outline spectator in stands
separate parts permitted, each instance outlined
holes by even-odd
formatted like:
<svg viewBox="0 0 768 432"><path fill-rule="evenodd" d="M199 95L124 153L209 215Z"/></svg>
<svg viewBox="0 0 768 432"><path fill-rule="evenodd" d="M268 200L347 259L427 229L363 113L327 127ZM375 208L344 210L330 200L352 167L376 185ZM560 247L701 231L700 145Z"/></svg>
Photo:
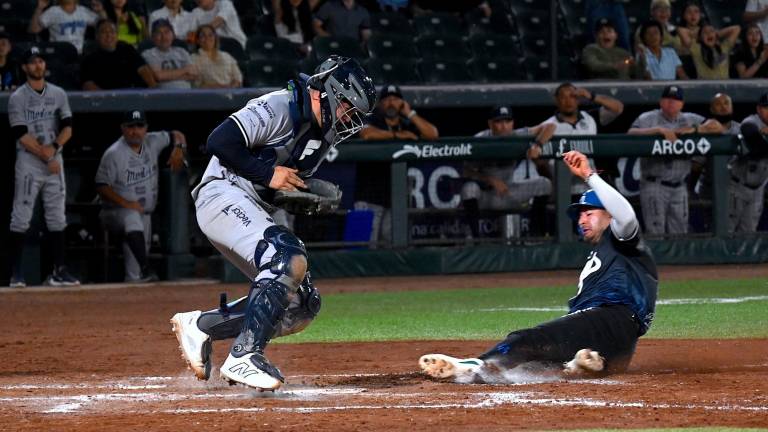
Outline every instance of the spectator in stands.
<svg viewBox="0 0 768 432"><path fill-rule="evenodd" d="M436 140L439 136L437 128L431 123L419 115L404 98L399 87L395 85L386 85L381 89L377 108L372 116L360 133L361 138L367 140Z"/></svg>
<svg viewBox="0 0 768 432"><path fill-rule="evenodd" d="M688 79L687 75L683 69L681 61L674 48L662 46L662 25L655 21L651 20L644 23L639 30L642 43L638 48L636 61L645 72L645 79L660 80Z"/></svg>
<svg viewBox="0 0 768 432"><path fill-rule="evenodd" d="M109 0L109 2L105 7L107 17L117 24L117 31L118 41L124 42L135 47L149 36L147 28L146 17L138 10L127 5L128 0Z"/></svg>
<svg viewBox="0 0 768 432"><path fill-rule="evenodd" d="M15 59L11 57L12 45L10 35L4 32L0 32L0 91L13 91L24 82L24 76L21 70L21 66Z"/></svg>
<svg viewBox="0 0 768 432"><path fill-rule="evenodd" d="M153 22L152 33L152 39L155 46L142 52L142 56L151 69L159 88L174 89L191 89L191 82L197 78L198 74L197 68L193 65L189 54L186 49L172 45L175 37L171 23L164 18Z"/></svg>
<svg viewBox="0 0 768 432"><path fill-rule="evenodd" d="M600 126L606 126L615 120L623 111L624 107L622 103L616 99L606 95L594 93L584 88L579 88L567 82L558 86L555 91L556 113L542 123L551 123L556 126L555 135L597 135ZM571 194L580 194L586 190L584 183L573 179L571 190ZM594 105L590 110L580 110L581 101ZM590 163L594 168L594 161L590 159Z"/></svg>
<svg viewBox="0 0 768 432"><path fill-rule="evenodd" d="M768 93L764 93L758 101L756 112L743 120L740 131L744 137L747 153L731 161L731 171L729 218L729 232L755 232L763 212L766 183L768 183L768 143L764 136L768 131Z"/></svg>
<svg viewBox="0 0 768 432"><path fill-rule="evenodd" d="M538 161L542 145L550 140L557 127L551 123L545 123L535 127L515 129L514 119L511 108L501 105L491 111L488 121L488 129L479 132L474 136L485 138L509 136L534 136L534 141L528 151L528 158L521 161L508 160L475 162L467 162L464 166L464 177L471 180L463 185L461 192L462 202L473 237L479 237L479 210L502 210L522 207L531 204L531 233L535 235L543 235L546 227L546 205L552 186L550 179L539 174L539 169L534 161ZM543 169L548 166L545 162Z"/></svg>
<svg viewBox="0 0 768 432"><path fill-rule="evenodd" d="M746 4L745 11L743 15L743 20L745 24L755 24L759 27L764 39L768 33L768 0L748 0Z"/></svg>
<svg viewBox="0 0 768 432"><path fill-rule="evenodd" d="M311 42L315 35L312 18L312 12L313 6L309 0L273 0L275 29L277 36L289 40L298 46L300 52L304 55L309 54Z"/></svg>
<svg viewBox="0 0 768 432"><path fill-rule="evenodd" d="M100 161L95 178L96 190L102 201L102 209L99 215L106 229L123 233L124 240L123 245L125 268L125 279L129 282L146 282L157 280L157 276L150 268L147 257L152 233L151 215L155 208L158 197L159 158L163 150L171 146L172 150L166 164L174 171L182 170L185 163L186 137L178 130L166 131L148 132L146 117L142 111L134 110L125 113L121 125L122 136L105 151Z"/></svg>
<svg viewBox="0 0 768 432"><path fill-rule="evenodd" d="M739 50L734 57L733 62L737 71L739 78L764 78L768 77L768 65L765 64L768 59L768 45L765 44L760 28L755 24L751 24L747 28L743 35L741 46Z"/></svg>
<svg viewBox="0 0 768 432"><path fill-rule="evenodd" d="M582 61L587 79L616 79L627 80L642 77L642 73L638 69L632 55L625 49L616 46L617 33L612 22L606 18L602 18L597 23L595 29L595 38L597 42L587 45L582 52Z"/></svg>
<svg viewBox="0 0 768 432"><path fill-rule="evenodd" d="M701 26L701 9L700 4L696 1L688 1L684 6L680 20L680 24L677 29L682 44L686 46L690 46L690 42L698 39Z"/></svg>
<svg viewBox="0 0 768 432"><path fill-rule="evenodd" d="M157 87L152 70L137 51L130 45L123 42L118 42L116 25L108 19L103 19L97 24L96 33L96 39L98 47L96 51L84 57L81 66L81 80L83 84L83 90L115 89L141 87Z"/></svg>
<svg viewBox="0 0 768 432"><path fill-rule="evenodd" d="M247 38L241 27L239 16L233 4L228 0L197 0L198 7L192 11L195 18L196 26L208 24L215 28L219 37L231 38L237 40L245 50Z"/></svg>
<svg viewBox="0 0 768 432"><path fill-rule="evenodd" d="M587 0L585 7L585 14L587 18L587 28L590 29L596 28L597 23L603 19L607 19L612 23L617 34L617 45L626 50L631 50L629 24L626 15L624 7L621 1L611 0ZM593 34L588 34L587 42L593 42Z"/></svg>
<svg viewBox="0 0 768 432"><path fill-rule="evenodd" d="M677 28L672 22L672 12L671 5L669 0L652 0L651 5L651 20L659 23L661 30L661 46L674 48L678 52L681 47L681 43L678 35ZM639 45L645 44L642 37L642 26L635 34L636 53Z"/></svg>
<svg viewBox="0 0 768 432"><path fill-rule="evenodd" d="M370 15L367 9L356 3L356 0L330 0L322 5L315 15L313 23L315 33L319 36L347 37L356 39L365 44L371 35L370 24Z"/></svg>
<svg viewBox="0 0 768 432"><path fill-rule="evenodd" d="M192 85L197 88L234 88L242 86L242 74L236 60L229 54L219 49L218 35L213 27L209 25L203 25L198 30L196 36L198 47L198 52L192 55L192 61L198 72L197 77Z"/></svg>
<svg viewBox="0 0 768 432"><path fill-rule="evenodd" d="M164 7L151 12L149 19L149 27L152 28L154 22L160 19L167 19L173 27L176 38L186 41L191 39L195 32L196 28L195 18L192 13L182 8L182 0L164 0Z"/></svg>
<svg viewBox="0 0 768 432"><path fill-rule="evenodd" d="M37 6L29 23L29 32L35 34L47 29L51 41L60 42L69 42L77 48L78 53L82 53L85 35L87 26L93 26L101 18L107 17L100 0L94 0L90 3L93 10L78 4L78 0L59 0L58 4L49 8L50 0L37 0Z"/></svg>
<svg viewBox="0 0 768 432"><path fill-rule="evenodd" d="M741 29L738 25L728 27L722 30L724 41L720 41L721 37L715 27L708 23L704 23L701 27L698 40L692 42L690 46L690 50L696 70L698 79L728 79L730 67L730 54L738 38Z"/></svg>
<svg viewBox="0 0 768 432"><path fill-rule="evenodd" d="M643 177L640 181L640 199L646 233L655 235L672 234L683 234L688 232L688 192L686 178L691 171L691 159L681 158L671 158L649 157L640 159L640 166ZM675 142L679 135L706 133L723 133L723 127L719 122L713 119L705 121L705 118L695 113L683 112L684 100L683 88L673 85L665 88L662 93L658 109L642 113L632 124L627 134L634 135L659 135L671 142Z"/></svg>

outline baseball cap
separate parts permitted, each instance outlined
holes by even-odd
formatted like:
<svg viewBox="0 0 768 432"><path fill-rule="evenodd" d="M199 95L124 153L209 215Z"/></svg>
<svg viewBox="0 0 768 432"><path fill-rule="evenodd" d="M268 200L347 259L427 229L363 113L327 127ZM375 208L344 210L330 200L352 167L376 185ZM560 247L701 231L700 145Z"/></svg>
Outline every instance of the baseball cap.
<svg viewBox="0 0 768 432"><path fill-rule="evenodd" d="M31 46L23 53L22 58L23 62L26 64L28 63L36 57L46 60L42 53L42 51L39 47L35 46Z"/></svg>
<svg viewBox="0 0 768 432"><path fill-rule="evenodd" d="M390 84L383 87L381 91L379 96L379 100L389 96L394 96L398 97L402 99L403 97L400 88L396 85Z"/></svg>
<svg viewBox="0 0 768 432"><path fill-rule="evenodd" d="M123 114L121 124L126 126L131 125L146 125L147 121L144 112L140 110L131 110L133 111L128 111Z"/></svg>
<svg viewBox="0 0 768 432"><path fill-rule="evenodd" d="M615 29L615 27L613 23L610 19L603 17L598 20L595 25L594 32L597 33L604 27L609 27L613 29Z"/></svg>
<svg viewBox="0 0 768 432"><path fill-rule="evenodd" d="M763 93L759 99L758 104L758 105L764 107L768 107L768 92L764 93Z"/></svg>
<svg viewBox="0 0 768 432"><path fill-rule="evenodd" d="M489 114L489 120L498 120L505 119L512 120L514 119L512 110L507 106L498 106L493 108Z"/></svg>
<svg viewBox="0 0 768 432"><path fill-rule="evenodd" d="M684 101L684 93L682 88L676 85L665 86L661 96L663 98L668 98L675 99L680 101Z"/></svg>
<svg viewBox="0 0 768 432"><path fill-rule="evenodd" d="M574 220L578 220L580 211L585 208L591 208L606 209L593 189L589 189L582 194L578 202L573 203L567 208L567 213L570 218Z"/></svg>
<svg viewBox="0 0 768 432"><path fill-rule="evenodd" d="M162 27L168 27L172 32L174 31L173 27L171 23L168 19L162 18L160 18L153 22L151 28L151 33L155 33L156 31Z"/></svg>

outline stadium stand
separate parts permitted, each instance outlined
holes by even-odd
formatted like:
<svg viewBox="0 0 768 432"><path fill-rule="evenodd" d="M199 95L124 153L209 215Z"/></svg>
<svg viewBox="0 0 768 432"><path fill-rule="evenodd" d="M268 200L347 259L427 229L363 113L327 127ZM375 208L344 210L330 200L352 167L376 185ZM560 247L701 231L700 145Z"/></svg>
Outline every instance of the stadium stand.
<svg viewBox="0 0 768 432"><path fill-rule="evenodd" d="M408 35L388 34L373 34L368 42L368 47L369 53L372 58L386 59L403 58L413 59L418 57L415 44L413 42L413 38Z"/></svg>
<svg viewBox="0 0 768 432"><path fill-rule="evenodd" d="M465 83L473 81L473 77L469 72L466 61L458 60L441 60L426 62L422 62L419 66L422 78L426 84L455 83Z"/></svg>
<svg viewBox="0 0 768 432"><path fill-rule="evenodd" d="M273 36L255 35L249 37L246 46L247 57L251 60L266 60L271 59L294 60L298 60L298 56L294 45L286 39L280 38Z"/></svg>
<svg viewBox="0 0 768 432"><path fill-rule="evenodd" d="M411 35L415 33L414 30L409 21L404 15L392 12L382 12L380 13L375 13L371 15L371 29L373 35L393 34L404 35Z"/></svg>
<svg viewBox="0 0 768 432"><path fill-rule="evenodd" d="M413 24L418 35L422 36L427 35L454 35L461 34L463 30L460 19L453 15L445 13L433 13L425 15L418 16L413 19Z"/></svg>
<svg viewBox="0 0 768 432"><path fill-rule="evenodd" d="M418 71L418 64L415 60L406 58L396 59L386 59L372 58L366 64L367 69L377 85L396 84L396 85L409 84L418 84L422 81Z"/></svg>
<svg viewBox="0 0 768 432"><path fill-rule="evenodd" d="M312 41L313 52L316 59L324 59L332 54L336 54L359 59L367 57L367 53L361 48L359 43L355 38L339 37L317 37Z"/></svg>
<svg viewBox="0 0 768 432"><path fill-rule="evenodd" d="M282 60L259 60L248 62L246 75L249 84L253 87L275 87L284 86L289 77L297 75L298 71L298 66L296 61Z"/></svg>
<svg viewBox="0 0 768 432"><path fill-rule="evenodd" d="M418 49L421 55L426 61L437 60L460 60L469 58L469 54L466 45L461 37L449 35L426 35L420 37L417 42Z"/></svg>

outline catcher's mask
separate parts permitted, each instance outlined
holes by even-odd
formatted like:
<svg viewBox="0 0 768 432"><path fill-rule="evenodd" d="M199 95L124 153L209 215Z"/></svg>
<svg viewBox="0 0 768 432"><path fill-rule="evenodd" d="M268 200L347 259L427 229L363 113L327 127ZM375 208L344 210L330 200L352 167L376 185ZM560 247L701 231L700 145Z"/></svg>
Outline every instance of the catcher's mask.
<svg viewBox="0 0 768 432"><path fill-rule="evenodd" d="M317 67L314 74L309 78L308 83L310 88L320 91L321 112L324 136L334 146L352 136L362 129L365 122L365 118L374 108L376 101L376 91L372 80L356 60L349 58L332 55Z"/></svg>
<svg viewBox="0 0 768 432"><path fill-rule="evenodd" d="M606 209L593 189L589 189L582 194L578 202L573 203L568 207L567 212L568 216L574 221L578 220L580 212L585 208L589 208Z"/></svg>

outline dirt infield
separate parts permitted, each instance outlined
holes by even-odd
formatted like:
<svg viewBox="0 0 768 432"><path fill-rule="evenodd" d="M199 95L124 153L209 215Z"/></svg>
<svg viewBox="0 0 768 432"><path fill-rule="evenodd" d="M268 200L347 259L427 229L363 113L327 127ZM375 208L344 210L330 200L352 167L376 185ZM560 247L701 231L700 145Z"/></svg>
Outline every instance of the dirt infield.
<svg viewBox="0 0 768 432"><path fill-rule="evenodd" d="M512 385L462 385L426 379L416 373L416 359L426 352L446 352L469 356L487 348L491 341L427 341L341 344L282 344L270 346L269 355L286 373L289 384L276 393L261 394L213 379L207 383L196 381L183 365L167 320L174 312L210 305L224 287L210 284L193 286L177 284L147 286L86 288L68 291L46 289L4 290L0 295L4 323L0 343L4 364L0 372L0 430L284 430L355 430L378 429L415 430L506 430L511 428L552 429L603 427L625 428L714 426L768 427L768 340L642 340L629 372L599 380L567 380L519 375ZM425 278L404 278L401 284L382 278L319 281L324 292L381 290L393 286L423 289L493 286L539 286L573 282L575 273L565 272ZM768 266L743 267L662 268L664 279L765 276ZM215 361L221 363L228 346L217 341L214 348ZM230 285L229 292L245 290Z"/></svg>

